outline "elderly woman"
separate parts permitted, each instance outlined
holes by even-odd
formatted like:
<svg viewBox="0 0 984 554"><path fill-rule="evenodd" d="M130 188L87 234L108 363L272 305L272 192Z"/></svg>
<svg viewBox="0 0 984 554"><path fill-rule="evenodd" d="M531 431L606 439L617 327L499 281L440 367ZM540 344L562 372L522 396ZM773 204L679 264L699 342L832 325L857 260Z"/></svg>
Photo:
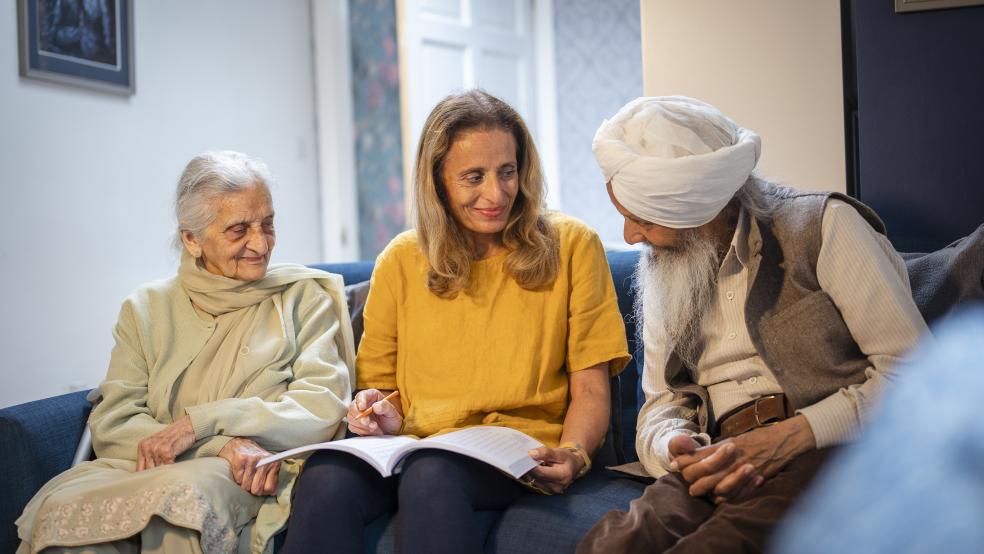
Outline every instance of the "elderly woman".
<svg viewBox="0 0 984 554"><path fill-rule="evenodd" d="M399 548L405 552L481 552L485 538L477 530L475 510L501 510L531 490L558 494L590 468L590 456L603 440L609 420L609 376L622 370L628 358L625 333L603 247L595 233L576 219L543 212L543 178L533 140L519 115L501 100L477 90L447 97L434 108L423 128L415 171L416 229L396 237L377 260L364 313L365 329L357 359L359 392L349 409L349 429L360 435L403 434L426 436L475 425L505 426L527 433L547 445L530 454L543 463L526 476L527 487L483 463L447 452L426 449L408 457L399 476L384 479L357 458L326 452L315 454L302 472L283 552L362 552L364 524L399 506ZM395 389L401 393L392 403L381 399ZM372 406L372 414L360 419L359 412Z"/></svg>
<svg viewBox="0 0 984 554"><path fill-rule="evenodd" d="M234 152L211 152L193 158L178 182L176 211L183 252L177 277L141 286L124 301L114 333L116 343L105 379L98 389L102 397L89 418L96 459L66 471L43 486L17 521L22 542L18 552L201 552L264 551L289 514L290 490L298 471L291 463L255 467L258 460L269 453L339 436L351 393L354 350L350 323L339 277L293 264L268 265L275 238L268 170L262 162Z"/></svg>

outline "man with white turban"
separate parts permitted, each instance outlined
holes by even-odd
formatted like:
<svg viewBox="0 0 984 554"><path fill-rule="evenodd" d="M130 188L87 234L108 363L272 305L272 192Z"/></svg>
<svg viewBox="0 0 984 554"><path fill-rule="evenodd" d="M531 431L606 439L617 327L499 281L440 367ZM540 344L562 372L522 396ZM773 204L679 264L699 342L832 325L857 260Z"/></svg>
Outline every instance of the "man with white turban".
<svg viewBox="0 0 984 554"><path fill-rule="evenodd" d="M579 546L579 552L694 551L761 551L774 525L819 468L832 447L854 438L866 411L894 365L927 329L912 299L904 263L884 235L884 224L870 208L842 194L801 191L768 183L752 173L761 152L761 139L707 104L687 97L642 97L629 103L598 129L592 147L606 179L612 204L625 218L624 239L645 246L638 268L637 315L643 319L645 401L638 416L636 448L643 470L657 479L626 511L611 511L591 529Z"/></svg>

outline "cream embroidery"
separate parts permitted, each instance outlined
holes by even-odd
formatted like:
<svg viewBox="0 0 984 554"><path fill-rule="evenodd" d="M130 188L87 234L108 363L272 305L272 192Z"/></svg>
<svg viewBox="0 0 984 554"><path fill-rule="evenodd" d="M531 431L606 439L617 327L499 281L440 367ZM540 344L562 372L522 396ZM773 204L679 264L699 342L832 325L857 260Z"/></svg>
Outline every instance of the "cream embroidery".
<svg viewBox="0 0 984 554"><path fill-rule="evenodd" d="M138 497L117 497L100 501L97 506L92 502L82 501L65 504L42 510L31 540L32 549L39 551L50 546L72 546L110 542L123 539L137 534L144 529L153 515L160 516L171 524L195 530L200 533L200 543L204 554L234 552L237 546L238 538L232 522L219 515L211 506L206 495L196 487L185 484L176 484L143 491Z"/></svg>

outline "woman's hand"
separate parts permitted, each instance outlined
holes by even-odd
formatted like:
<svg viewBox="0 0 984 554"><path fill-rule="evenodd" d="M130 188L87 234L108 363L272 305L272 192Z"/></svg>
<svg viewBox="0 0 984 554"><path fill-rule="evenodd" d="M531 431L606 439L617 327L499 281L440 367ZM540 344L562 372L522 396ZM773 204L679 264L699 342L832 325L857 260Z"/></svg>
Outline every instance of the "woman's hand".
<svg viewBox="0 0 984 554"><path fill-rule="evenodd" d="M137 464L137 472L163 465L172 464L178 456L189 449L195 443L195 434L189 416L186 415L153 435L142 440L138 443Z"/></svg>
<svg viewBox="0 0 984 554"><path fill-rule="evenodd" d="M277 490L280 466L279 462L271 463L258 468L255 466L259 461L272 454L261 447L253 440L241 438L232 438L217 455L229 461L232 476L235 482L240 485L243 490L257 496L275 494Z"/></svg>
<svg viewBox="0 0 984 554"><path fill-rule="evenodd" d="M403 424L402 406L383 400L387 394L375 389L364 389L356 394L349 406L347 417L349 430L358 435L365 436L391 435L398 433ZM360 418L358 414L371 407L373 411L366 416Z"/></svg>
<svg viewBox="0 0 984 554"><path fill-rule="evenodd" d="M567 448L550 448L545 446L529 451L529 456L543 464L527 472L525 477L530 484L554 494L562 493L574 480L585 464L582 458Z"/></svg>

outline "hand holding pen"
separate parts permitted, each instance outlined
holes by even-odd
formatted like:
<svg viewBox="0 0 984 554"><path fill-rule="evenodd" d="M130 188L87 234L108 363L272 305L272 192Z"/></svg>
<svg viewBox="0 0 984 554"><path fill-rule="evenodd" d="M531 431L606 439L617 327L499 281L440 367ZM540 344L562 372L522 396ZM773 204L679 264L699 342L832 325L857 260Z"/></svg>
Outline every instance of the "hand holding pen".
<svg viewBox="0 0 984 554"><path fill-rule="evenodd" d="M403 425L402 405L399 400L399 391L392 391L388 395L383 391L375 389L365 389L357 393L350 404L348 412L348 422L349 430L358 435L365 436L372 436L397 434Z"/></svg>

